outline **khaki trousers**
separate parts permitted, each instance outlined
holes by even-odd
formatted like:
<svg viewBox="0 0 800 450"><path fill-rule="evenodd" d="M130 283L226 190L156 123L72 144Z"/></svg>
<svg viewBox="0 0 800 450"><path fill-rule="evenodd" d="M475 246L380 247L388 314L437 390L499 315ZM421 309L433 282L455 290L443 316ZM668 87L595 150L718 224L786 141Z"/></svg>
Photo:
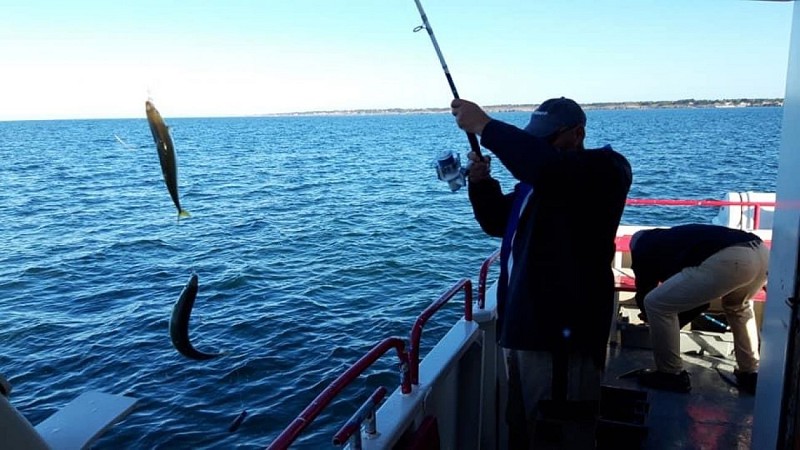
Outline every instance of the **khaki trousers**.
<svg viewBox="0 0 800 450"><path fill-rule="evenodd" d="M645 297L644 304L648 318L656 368L660 371L677 374L683 370L680 352L680 333L677 314L705 304L719 298L734 337L735 358L740 371L757 372L759 363L758 334L751 299L766 283L769 254L769 249L762 243L755 243L751 246L734 246L723 249L708 258L697 267L687 267L661 284Z"/></svg>

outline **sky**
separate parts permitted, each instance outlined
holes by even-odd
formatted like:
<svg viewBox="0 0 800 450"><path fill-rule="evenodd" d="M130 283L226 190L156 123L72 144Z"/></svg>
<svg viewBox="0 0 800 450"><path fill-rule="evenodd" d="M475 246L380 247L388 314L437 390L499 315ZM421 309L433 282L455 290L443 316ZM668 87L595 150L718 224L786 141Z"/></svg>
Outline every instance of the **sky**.
<svg viewBox="0 0 800 450"><path fill-rule="evenodd" d="M150 97L165 117L215 117L332 110L447 107L453 96L427 32L412 32L422 21L414 0L132 0L128 1L54 0L0 0L0 120L144 117L144 102ZM793 2L720 0L421 0L460 96L483 105L536 103L562 94L581 103L661 100L784 97Z"/></svg>

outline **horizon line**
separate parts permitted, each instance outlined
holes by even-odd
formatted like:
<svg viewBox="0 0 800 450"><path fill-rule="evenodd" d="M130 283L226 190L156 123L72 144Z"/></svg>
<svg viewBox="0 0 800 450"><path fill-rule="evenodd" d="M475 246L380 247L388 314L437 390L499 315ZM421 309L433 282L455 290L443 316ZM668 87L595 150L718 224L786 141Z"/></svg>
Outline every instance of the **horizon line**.
<svg viewBox="0 0 800 450"><path fill-rule="evenodd" d="M739 97L735 98L707 99L652 100L622 101L616 101L581 103L582 107L587 110L610 109L633 109L695 107L759 107L782 106L785 99L781 97L761 98ZM450 108L442 107L388 107L386 108L366 108L323 110L312 110L284 112L213 116L171 116L172 119L231 118L268 117L339 115L365 115L431 113L441 113L448 112ZM540 104L524 103L519 104L507 103L480 106L488 112L531 112ZM96 117L11 119L4 119L0 118L0 122L31 121L103 120L128 120L146 118L142 117L108 117L104 118Z"/></svg>

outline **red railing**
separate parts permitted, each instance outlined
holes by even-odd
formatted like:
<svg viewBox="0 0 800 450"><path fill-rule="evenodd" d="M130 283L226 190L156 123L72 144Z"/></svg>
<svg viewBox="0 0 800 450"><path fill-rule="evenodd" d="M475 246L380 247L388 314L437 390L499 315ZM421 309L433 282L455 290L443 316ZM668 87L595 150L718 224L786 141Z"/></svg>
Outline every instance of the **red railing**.
<svg viewBox="0 0 800 450"><path fill-rule="evenodd" d="M409 357L405 350L405 343L403 339L398 337L391 337L385 339L374 347L353 365L338 377L310 403L270 445L268 449L272 450L287 449L299 435L319 414L333 399L340 392L380 357L390 349L395 348L401 363L402 376L401 391L405 393L411 393L411 384L409 374Z"/></svg>
<svg viewBox="0 0 800 450"><path fill-rule="evenodd" d="M419 362L420 344L423 327L430 317L459 292L463 289L465 293L465 305L464 318L468 321L472 321L472 282L468 279L463 279L458 282L438 299L430 305L419 315L412 328L410 338L409 363L410 361L410 375L412 384L417 385L419 382Z"/></svg>
<svg viewBox="0 0 800 450"><path fill-rule="evenodd" d="M627 199L626 205L642 205L665 206L692 206L713 207L736 206L754 207L753 219L754 229L758 229L760 224L761 214L762 207L775 207L777 202L755 201L734 201L712 200L671 199Z"/></svg>
<svg viewBox="0 0 800 450"><path fill-rule="evenodd" d="M465 320L472 321L472 282L468 279L462 279L429 306L419 315L412 328L410 335L410 353L405 353L405 343L401 338L395 337L386 339L377 345L334 381L307 406L294 420L269 446L267 450L281 450L286 449L296 440L299 435L321 412L333 399L340 392L381 356L392 347L396 348L401 362L402 371L401 392L406 395L412 391L412 384L419 384L419 349L423 327L431 316L459 292L463 290L465 294L464 311ZM334 437L334 443L345 442L360 426L351 419ZM385 393L381 394L379 389L370 400L377 406Z"/></svg>

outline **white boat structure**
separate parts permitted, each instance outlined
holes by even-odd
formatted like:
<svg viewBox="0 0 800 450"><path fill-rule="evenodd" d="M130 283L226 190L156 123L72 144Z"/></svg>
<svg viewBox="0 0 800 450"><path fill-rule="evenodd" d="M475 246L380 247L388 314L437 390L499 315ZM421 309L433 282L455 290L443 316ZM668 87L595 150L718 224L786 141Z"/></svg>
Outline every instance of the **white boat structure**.
<svg viewBox="0 0 800 450"><path fill-rule="evenodd" d="M107 430L134 410L137 399L131 397L95 391L86 391L47 418L34 426L11 403L9 399L12 389L7 380L0 375L0 448L7 450L72 450L88 448Z"/></svg>

